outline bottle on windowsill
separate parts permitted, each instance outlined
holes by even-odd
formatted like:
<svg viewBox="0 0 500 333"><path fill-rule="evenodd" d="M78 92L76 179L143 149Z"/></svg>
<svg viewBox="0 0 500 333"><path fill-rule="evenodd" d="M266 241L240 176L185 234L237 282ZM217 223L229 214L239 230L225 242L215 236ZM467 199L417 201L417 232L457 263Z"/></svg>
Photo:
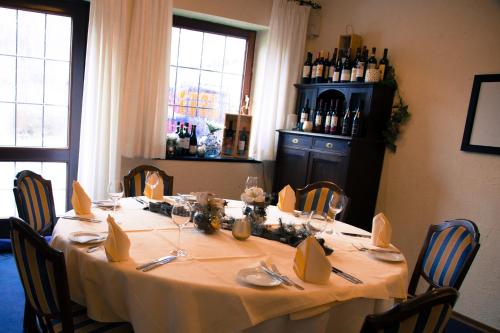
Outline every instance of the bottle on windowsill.
<svg viewBox="0 0 500 333"><path fill-rule="evenodd" d="M178 136L176 144L176 155L178 156L182 156L183 154L184 136L184 128L182 123L178 122L178 128L179 130L177 134Z"/></svg>
<svg viewBox="0 0 500 333"><path fill-rule="evenodd" d="M189 155L194 156L196 155L197 151L197 142L196 129L196 125L192 124L191 129L191 135L189 141Z"/></svg>
<svg viewBox="0 0 500 333"><path fill-rule="evenodd" d="M224 154L227 155L232 155L233 151L234 133L233 128L232 130L233 125L233 121L229 121L229 127L230 128L226 129L224 141Z"/></svg>
<svg viewBox="0 0 500 333"><path fill-rule="evenodd" d="M244 156L248 139L245 126L242 130L240 133L238 143L237 152L239 156Z"/></svg>
<svg viewBox="0 0 500 333"><path fill-rule="evenodd" d="M188 122L184 122L184 128L183 147L183 154L184 156L189 155L189 143L190 139L189 128L189 124Z"/></svg>

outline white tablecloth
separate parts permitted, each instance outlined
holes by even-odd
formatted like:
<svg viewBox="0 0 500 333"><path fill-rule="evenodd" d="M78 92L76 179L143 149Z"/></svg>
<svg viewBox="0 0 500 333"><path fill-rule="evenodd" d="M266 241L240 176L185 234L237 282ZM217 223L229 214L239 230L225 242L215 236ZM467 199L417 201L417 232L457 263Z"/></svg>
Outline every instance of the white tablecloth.
<svg viewBox="0 0 500 333"><path fill-rule="evenodd" d="M191 253L187 260L178 260L146 273L135 270L137 265L165 255L177 244L177 228L168 217L142 210L142 205L132 199L122 199L122 206L114 215L131 240L130 261L116 263L108 262L103 250L87 253L87 246L69 242L69 234L76 231L89 231L106 232L107 224L60 219L55 228L51 245L65 253L71 296L74 301L87 306L89 317L101 321L130 321L136 332L270 332L302 332L306 329L311 332L358 332L364 316L375 311L381 300L406 297L407 263L389 263L376 260L367 253L356 251L351 242L369 244L369 239L341 236L338 231L362 233L360 229L338 222L334 223L335 234L325 236L328 245L336 251L328 258L333 265L361 279L365 283L355 285L332 273L329 285L316 285L303 282L293 272L294 247L252 236L246 241L235 241L230 232L222 230L212 235L206 235L192 228L182 230L182 245ZM304 286L304 291L284 286L273 288L250 287L236 279L236 273L243 268L258 266L260 260L267 260L276 264L282 272ZM270 206L268 220L272 225L280 216L284 222L297 222L297 218ZM231 201L226 213L241 216L241 204ZM104 221L109 212L93 209L93 214Z"/></svg>

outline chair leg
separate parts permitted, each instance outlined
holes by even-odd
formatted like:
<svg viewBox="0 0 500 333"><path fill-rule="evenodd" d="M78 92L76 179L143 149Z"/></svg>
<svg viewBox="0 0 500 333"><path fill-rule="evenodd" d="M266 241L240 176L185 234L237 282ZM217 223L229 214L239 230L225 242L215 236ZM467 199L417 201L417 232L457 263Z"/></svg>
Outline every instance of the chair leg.
<svg viewBox="0 0 500 333"><path fill-rule="evenodd" d="M39 332L36 324L36 315L34 311L30 305L28 300L26 298L25 303L23 326L24 332L29 333L37 333Z"/></svg>

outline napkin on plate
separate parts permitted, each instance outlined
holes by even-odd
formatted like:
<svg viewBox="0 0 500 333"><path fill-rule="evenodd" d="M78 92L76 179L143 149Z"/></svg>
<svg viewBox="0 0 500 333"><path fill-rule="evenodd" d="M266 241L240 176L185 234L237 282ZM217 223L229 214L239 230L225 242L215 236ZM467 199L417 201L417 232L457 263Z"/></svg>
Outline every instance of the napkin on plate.
<svg viewBox="0 0 500 333"><path fill-rule="evenodd" d="M378 213L373 219L372 226L372 234L371 236L372 244L379 247L389 247L391 242L392 228L390 223L386 216L382 213Z"/></svg>
<svg viewBox="0 0 500 333"><path fill-rule="evenodd" d="M163 180L161 176L159 176L159 180L157 186L151 192L151 187L146 184L145 183L145 188L143 193L147 198L155 200L163 200L164 187Z"/></svg>
<svg viewBox="0 0 500 333"><path fill-rule="evenodd" d="M91 213L91 205L92 203L90 197L86 193L78 181L73 181L73 192L71 200L72 205L77 216L78 215L86 215Z"/></svg>
<svg viewBox="0 0 500 333"><path fill-rule="evenodd" d="M331 265L329 261L326 257L323 249L316 239L312 236L309 236L298 245L294 260L294 270L298 277L304 281L317 284L326 284L329 280L331 272Z"/></svg>
<svg viewBox="0 0 500 333"><path fill-rule="evenodd" d="M108 223L108 234L107 238L104 243L105 252L107 257L109 261L117 262L121 261L125 261L129 259L129 255L130 241L126 234L115 221L111 215L108 215L107 221Z"/></svg>
<svg viewBox="0 0 500 333"><path fill-rule="evenodd" d="M288 212L293 212L295 208L296 198L295 193L291 186L290 185L286 185L279 193L279 200L277 206L281 211Z"/></svg>

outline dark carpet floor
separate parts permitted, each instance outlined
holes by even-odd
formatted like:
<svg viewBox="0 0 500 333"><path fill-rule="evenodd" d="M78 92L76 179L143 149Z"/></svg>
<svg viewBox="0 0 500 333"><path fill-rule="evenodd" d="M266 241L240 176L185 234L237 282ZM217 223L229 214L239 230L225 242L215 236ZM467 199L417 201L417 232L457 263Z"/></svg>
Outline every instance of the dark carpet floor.
<svg viewBox="0 0 500 333"><path fill-rule="evenodd" d="M22 333L22 323L24 308L24 296L22 287L18 275L14 260L11 253L0 253L0 332L17 333ZM480 331L473 329L462 323L452 319L447 326L446 333L481 333Z"/></svg>

